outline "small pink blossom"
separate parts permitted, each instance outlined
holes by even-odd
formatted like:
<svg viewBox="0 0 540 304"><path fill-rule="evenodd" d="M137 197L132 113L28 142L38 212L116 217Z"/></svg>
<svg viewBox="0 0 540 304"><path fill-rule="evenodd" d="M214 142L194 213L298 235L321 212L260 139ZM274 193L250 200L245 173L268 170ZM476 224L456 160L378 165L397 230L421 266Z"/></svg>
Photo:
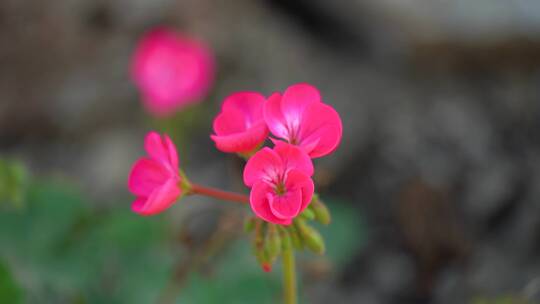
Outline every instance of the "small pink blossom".
<svg viewBox="0 0 540 304"><path fill-rule="evenodd" d="M338 113L330 106L322 102L319 92L316 88L308 84L296 84L288 88L283 95L276 93L270 96L264 107L264 117L268 127L273 135L285 140L291 144L300 146L310 157L315 158L327 155L334 151L338 146L342 136L342 124Z"/></svg>
<svg viewBox="0 0 540 304"><path fill-rule="evenodd" d="M151 215L159 213L170 207L182 194L180 183L181 179L179 173L177 152L175 146L167 135L161 136L155 132L149 132L145 139L145 148L149 156L138 160L134 165L128 179L128 186L131 192L137 196L136 200L132 203L132 210L141 215Z"/></svg>
<svg viewBox="0 0 540 304"><path fill-rule="evenodd" d="M244 183L251 188L250 199L251 208L257 216L266 221L277 224L287 225L310 204L314 190L314 185L311 177L313 173L313 164L308 155L298 147L282 142L277 142L275 148L271 149L266 147L254 154L248 161L244 169Z"/></svg>
<svg viewBox="0 0 540 304"><path fill-rule="evenodd" d="M142 37L137 46L132 60L131 75L143 95L143 101L148 110L154 114L160 116L169 115L186 105L200 101L207 93L214 77L214 63L210 51L200 42L165 27L159 27L149 31Z"/></svg>
<svg viewBox="0 0 540 304"><path fill-rule="evenodd" d="M215 143L217 148L223 152L240 153L246 153L252 151L264 142L269 132L263 117L263 106L265 102L265 97L260 94L252 92L241 92L230 95L223 103L221 112L215 119L213 123L213 127L215 134L210 136Z"/></svg>

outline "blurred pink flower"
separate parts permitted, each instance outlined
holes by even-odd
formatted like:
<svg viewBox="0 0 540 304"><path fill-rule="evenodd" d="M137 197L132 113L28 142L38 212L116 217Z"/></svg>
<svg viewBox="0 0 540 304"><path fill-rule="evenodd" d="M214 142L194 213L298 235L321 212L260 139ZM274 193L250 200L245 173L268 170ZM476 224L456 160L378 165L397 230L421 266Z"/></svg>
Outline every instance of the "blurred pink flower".
<svg viewBox="0 0 540 304"><path fill-rule="evenodd" d="M145 105L150 112L158 116L163 116L171 114L188 104L199 102L207 94L214 77L214 62L210 51L200 42L165 27L158 27L147 32L139 41L132 59L131 74L132 78L139 88Z"/></svg>
<svg viewBox="0 0 540 304"><path fill-rule="evenodd" d="M265 102L265 97L260 94L252 92L242 92L233 94L226 98L223 103L221 112L215 119L213 123L213 127L215 134L210 136L218 149L224 152L245 153L252 151L265 141L268 134L268 129L263 117L263 106Z"/></svg>
<svg viewBox="0 0 540 304"><path fill-rule="evenodd" d="M254 154L248 161L244 169L244 183L251 188L250 199L251 208L256 215L265 221L277 224L289 225L295 217L303 211L310 203L314 190L314 185L311 178L314 168L311 160L307 154L297 147L283 142L277 142L275 148L271 149L266 147Z"/></svg>
<svg viewBox="0 0 540 304"><path fill-rule="evenodd" d="M128 179L128 186L130 191L137 196L136 200L132 203L132 210L141 215L151 215L159 213L170 207L182 194L180 183L181 179L179 173L177 152L175 146L167 135L161 136L155 132L149 132L145 139L145 148L149 157L139 159L134 165Z"/></svg>
<svg viewBox="0 0 540 304"><path fill-rule="evenodd" d="M315 158L324 156L334 151L338 146L342 136L342 123L338 113L330 106L322 102L319 92L316 88L308 84L297 84L289 87L282 96L280 93L274 93L265 104L264 109L264 118L271 133L277 137L285 140L291 144L300 146L310 157Z"/></svg>

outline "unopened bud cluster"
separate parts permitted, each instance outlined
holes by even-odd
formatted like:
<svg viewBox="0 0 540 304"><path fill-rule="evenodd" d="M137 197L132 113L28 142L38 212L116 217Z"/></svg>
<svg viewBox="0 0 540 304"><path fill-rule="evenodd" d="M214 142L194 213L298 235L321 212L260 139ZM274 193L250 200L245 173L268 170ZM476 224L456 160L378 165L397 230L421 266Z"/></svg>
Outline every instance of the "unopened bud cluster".
<svg viewBox="0 0 540 304"><path fill-rule="evenodd" d="M269 223L255 217L248 218L245 222L244 228L247 233L252 233L252 244L253 252L257 259L263 270L268 272L272 270L272 265L282 252L292 249L299 251L306 249L316 254L324 254L325 250L325 246L324 239L316 228L312 226L310 222L317 222L324 225L328 225L331 220L330 214L324 203L315 195L312 200L311 204L288 226Z"/></svg>

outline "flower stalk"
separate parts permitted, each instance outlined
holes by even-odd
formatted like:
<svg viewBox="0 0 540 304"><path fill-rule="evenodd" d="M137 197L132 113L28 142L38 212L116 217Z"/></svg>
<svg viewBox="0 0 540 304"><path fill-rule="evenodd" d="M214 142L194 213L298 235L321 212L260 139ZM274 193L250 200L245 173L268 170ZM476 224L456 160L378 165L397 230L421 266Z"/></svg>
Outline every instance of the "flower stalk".
<svg viewBox="0 0 540 304"><path fill-rule="evenodd" d="M225 191L218 189L210 187L203 186L198 184L192 183L191 188L190 194L197 194L231 202L235 202L245 204L249 204L249 198L247 195L231 192Z"/></svg>
<svg viewBox="0 0 540 304"><path fill-rule="evenodd" d="M284 299L284 304L297 304L297 291L296 276L295 259L294 250L291 246L287 246L289 247L284 248L282 253L283 273Z"/></svg>

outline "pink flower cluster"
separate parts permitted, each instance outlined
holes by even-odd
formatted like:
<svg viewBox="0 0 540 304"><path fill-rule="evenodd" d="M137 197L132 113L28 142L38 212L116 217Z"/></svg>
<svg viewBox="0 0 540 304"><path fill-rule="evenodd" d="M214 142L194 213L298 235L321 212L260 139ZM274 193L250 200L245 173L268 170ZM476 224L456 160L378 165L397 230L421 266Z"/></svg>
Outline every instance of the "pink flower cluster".
<svg viewBox="0 0 540 304"><path fill-rule="evenodd" d="M245 185L251 188L249 199L251 208L258 217L268 222L284 225L289 225L311 202L314 191L312 158L318 158L332 153L339 145L342 135L342 125L340 117L332 107L322 102L321 97L317 89L307 84L299 84L289 87L283 94L275 93L268 98L258 93L250 92L235 93L225 99L220 112L213 122L214 133L211 137L218 149L225 152L236 153L249 158L243 172L243 178ZM167 135L163 137L152 131L146 137L145 148L149 156L136 162L130 174L128 184L129 188L137 197L132 206L133 210L142 215L150 215L158 213L168 208L191 186L179 169L176 149ZM271 132L274 137L270 138L274 146L261 148Z"/></svg>
<svg viewBox="0 0 540 304"><path fill-rule="evenodd" d="M248 156L255 152L249 159L244 170L244 183L251 188L250 205L255 214L263 220L273 223L287 225L308 206L313 196L314 186L311 177L314 171L311 158L318 158L332 153L339 145L342 135L342 124L338 113L330 106L322 102L319 90L308 84L296 84L288 88L283 94L275 93L267 99L258 93L244 92L231 95L224 101L221 112L214 121L214 129L215 135L211 136L217 148L225 152L233 152ZM266 147L256 152L267 138L269 132L276 137L270 139L275 145L273 149Z"/></svg>

